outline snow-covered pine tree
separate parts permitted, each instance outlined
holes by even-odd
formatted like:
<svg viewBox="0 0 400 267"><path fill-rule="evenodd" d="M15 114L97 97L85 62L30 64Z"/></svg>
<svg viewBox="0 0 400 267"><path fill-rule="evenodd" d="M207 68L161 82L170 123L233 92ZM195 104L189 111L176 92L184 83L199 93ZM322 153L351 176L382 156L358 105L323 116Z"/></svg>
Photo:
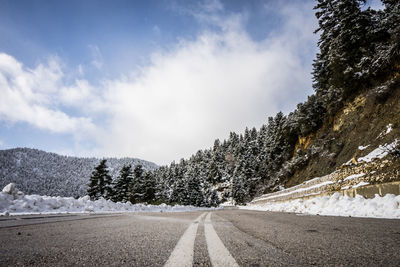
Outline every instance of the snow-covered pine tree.
<svg viewBox="0 0 400 267"><path fill-rule="evenodd" d="M144 194L142 200L148 203L155 201L155 191L156 183L154 175L152 172L148 171L149 172L145 172L144 177Z"/></svg>
<svg viewBox="0 0 400 267"><path fill-rule="evenodd" d="M209 200L209 206L213 207L217 207L220 203L220 201L217 193L216 190L212 190L211 193Z"/></svg>
<svg viewBox="0 0 400 267"><path fill-rule="evenodd" d="M208 167L207 165L207 182L208 182L215 185L216 183L221 182L222 178L221 172L218 170L216 159L213 157L210 162L209 165Z"/></svg>
<svg viewBox="0 0 400 267"><path fill-rule="evenodd" d="M236 204L241 204L245 203L245 200L248 193L247 188L247 184L245 180L244 167L245 162L238 162L238 164L235 169L232 180L232 197Z"/></svg>
<svg viewBox="0 0 400 267"><path fill-rule="evenodd" d="M103 159L99 164L92 173L90 180L88 191L88 195L94 200L101 198L99 197L104 197L105 199L109 199L111 198L113 194L112 185L112 179L107 168L106 164L107 160Z"/></svg>
<svg viewBox="0 0 400 267"><path fill-rule="evenodd" d="M145 190L144 185L144 171L142 165L138 164L139 165L136 165L133 171L133 177L132 182L130 188L130 201L131 203L135 203L142 202L144 197Z"/></svg>
<svg viewBox="0 0 400 267"><path fill-rule="evenodd" d="M380 50L378 55L376 54L377 57L381 56L386 63L387 67L387 71L394 73L400 71L399 63L400 59L400 1L396 0L381 0L385 6L383 23L386 30L389 35L389 39L383 54Z"/></svg>
<svg viewBox="0 0 400 267"><path fill-rule="evenodd" d="M360 3L365 3L365 0L318 0L318 4L314 7L319 23L319 28L314 32L321 32L320 38L318 44L320 49L313 64L313 75L314 82L313 86L318 96L322 98L325 106L329 112L333 112L342 105L343 100L359 89L361 80L360 71L357 67L369 42L366 37L368 22L368 17L360 10Z"/></svg>
<svg viewBox="0 0 400 267"><path fill-rule="evenodd" d="M186 188L184 180L180 178L176 180L172 188L172 191L170 196L169 203L176 204L184 204L186 200Z"/></svg>
<svg viewBox="0 0 400 267"><path fill-rule="evenodd" d="M184 204L188 205L192 205L199 206L203 203L204 197L202 193L201 183L198 177L199 175L199 169L196 164L195 158L191 158L191 159L188 163L186 170L184 174L184 180L186 184L185 191L186 192L184 200Z"/></svg>
<svg viewBox="0 0 400 267"><path fill-rule="evenodd" d="M154 171L155 187L155 194L154 201L158 203L167 203L171 193L170 180L168 173L169 173L169 168L166 166L162 166L160 167Z"/></svg>
<svg viewBox="0 0 400 267"><path fill-rule="evenodd" d="M126 202L130 200L130 187L132 182L133 174L132 170L131 165L124 165L121 170L119 175L116 180L114 186L114 194L112 200L116 202Z"/></svg>

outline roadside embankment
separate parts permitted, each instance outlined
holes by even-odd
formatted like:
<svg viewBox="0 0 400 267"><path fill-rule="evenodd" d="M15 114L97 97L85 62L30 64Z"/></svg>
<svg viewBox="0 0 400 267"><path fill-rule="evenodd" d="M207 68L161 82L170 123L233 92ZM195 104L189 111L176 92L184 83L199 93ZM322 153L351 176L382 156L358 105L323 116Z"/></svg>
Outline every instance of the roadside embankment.
<svg viewBox="0 0 400 267"><path fill-rule="evenodd" d="M400 159L388 153L388 147L393 146L397 146L397 140L389 145L379 147L367 155L358 159L354 158L330 174L312 179L292 187L257 197L246 206L241 208L256 210L294 212L313 214L347 216L394 218L400 218Z"/></svg>

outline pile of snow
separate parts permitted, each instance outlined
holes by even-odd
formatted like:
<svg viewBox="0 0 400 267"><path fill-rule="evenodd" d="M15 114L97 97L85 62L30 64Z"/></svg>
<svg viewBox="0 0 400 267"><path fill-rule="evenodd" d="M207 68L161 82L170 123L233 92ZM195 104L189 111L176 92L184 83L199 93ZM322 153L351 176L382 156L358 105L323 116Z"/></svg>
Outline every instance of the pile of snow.
<svg viewBox="0 0 400 267"><path fill-rule="evenodd" d="M230 199L220 204L220 206L224 207L235 206L235 202L232 198L228 198Z"/></svg>
<svg viewBox="0 0 400 267"><path fill-rule="evenodd" d="M20 191L18 191L13 183L9 183L0 193L0 213L3 215L32 214L73 213L102 212L177 212L201 210L207 209L193 206L183 206L179 205L171 206L165 204L157 205L133 204L129 203L113 202L102 198L95 201L90 200L89 196L82 197L78 199L75 199L71 197L55 197L35 195L25 195Z"/></svg>
<svg viewBox="0 0 400 267"><path fill-rule="evenodd" d="M367 199L359 195L354 198L343 196L339 193L336 193L330 196L317 197L306 200L299 199L283 202L271 202L263 204L252 204L238 208L244 209L264 211L273 211L288 212L303 213L317 215L343 216L362 217L391 218L396 218L400 219L400 196L396 196L392 194L388 194L383 197L377 195L372 199Z"/></svg>

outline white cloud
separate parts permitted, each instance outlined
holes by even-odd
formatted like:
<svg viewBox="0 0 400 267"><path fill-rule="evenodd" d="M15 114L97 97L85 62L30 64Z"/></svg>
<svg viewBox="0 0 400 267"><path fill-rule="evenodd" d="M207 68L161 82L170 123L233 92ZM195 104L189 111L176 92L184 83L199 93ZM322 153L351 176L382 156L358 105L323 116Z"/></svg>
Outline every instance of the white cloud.
<svg viewBox="0 0 400 267"><path fill-rule="evenodd" d="M26 122L41 129L47 130L57 133L71 133L75 134L79 132L83 129L89 129L94 127L89 118L81 117L72 117L61 111L57 106L57 96L60 86L62 86L62 79L63 74L59 65L55 59L50 59L47 65L40 64L34 69L27 69L19 62L14 58L4 53L0 53L0 91L1 95L0 102L0 120L5 120L11 122Z"/></svg>
<svg viewBox="0 0 400 267"><path fill-rule="evenodd" d="M273 115L282 108L287 111L295 107L296 103L311 92L310 62L303 59L315 50L315 38L312 34L315 24L314 18L309 16L311 7L298 4L277 10L285 19L281 31L274 33L263 42L256 42L245 32L246 14L217 15L223 8L218 1L213 1L196 15L202 23L211 23L221 29L217 32L206 30L190 41L182 39L173 50L154 53L150 64L139 71L113 80L105 80L97 87L81 77L71 85L62 84L63 73L57 64L53 63L30 70L24 69L21 63L3 53L0 62L10 61L7 65L0 63L0 83L2 95L0 106L0 119L28 122L40 128L56 132L79 132L78 136L94 142L98 146L90 153L113 156L133 156L164 164L182 157L188 157L197 150L211 146L215 138L227 138L230 131L242 132L246 126L259 126L266 121L267 116ZM74 107L85 116L73 117L62 111L61 106ZM40 84L39 77L50 77L42 89L31 84ZM97 46L91 46L92 51L98 52L100 69L103 63L100 51Z"/></svg>

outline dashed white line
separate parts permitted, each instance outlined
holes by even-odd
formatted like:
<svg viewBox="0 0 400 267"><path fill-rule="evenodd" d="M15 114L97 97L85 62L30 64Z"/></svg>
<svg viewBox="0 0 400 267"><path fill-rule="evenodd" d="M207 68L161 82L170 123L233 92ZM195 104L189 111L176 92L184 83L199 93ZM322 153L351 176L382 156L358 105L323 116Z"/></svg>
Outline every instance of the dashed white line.
<svg viewBox="0 0 400 267"><path fill-rule="evenodd" d="M211 213L208 213L204 225L206 241L209 255L211 262L214 267L226 266L233 267L240 267L235 260L226 248L218 236L213 227L211 221Z"/></svg>
<svg viewBox="0 0 400 267"><path fill-rule="evenodd" d="M193 223L192 222L180 239L175 247L168 260L163 267L168 267L185 266L189 267L193 265L194 248L194 244L196 236L199 223L206 213L202 213Z"/></svg>

